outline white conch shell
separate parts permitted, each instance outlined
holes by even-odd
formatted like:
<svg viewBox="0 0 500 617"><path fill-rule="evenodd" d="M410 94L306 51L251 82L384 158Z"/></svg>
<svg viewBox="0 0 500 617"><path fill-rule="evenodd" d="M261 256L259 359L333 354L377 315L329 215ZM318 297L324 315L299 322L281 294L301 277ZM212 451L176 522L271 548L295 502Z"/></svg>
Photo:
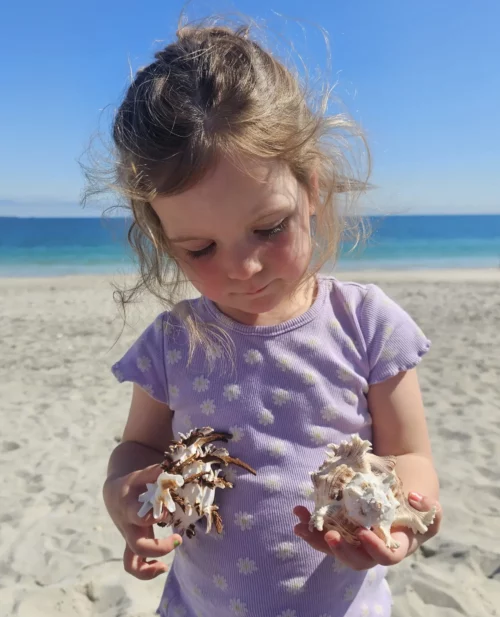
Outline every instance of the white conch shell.
<svg viewBox="0 0 500 617"><path fill-rule="evenodd" d="M396 457L379 457L371 453L371 442L362 439L357 435L353 435L350 441L342 441L340 445L330 444L326 459L317 471L311 473L314 489L315 508L309 523L309 529L328 530L336 530L348 542L355 545L360 543L356 535L360 527L371 529L384 540L386 546L392 549L400 545L391 537L391 527L409 527L415 533L425 533L434 520L436 509L434 508L427 512L419 512L410 505L404 494L401 481L394 471L396 461Z"/></svg>
<svg viewBox="0 0 500 617"><path fill-rule="evenodd" d="M162 464L163 472L159 475L156 484L147 484L147 490L138 497L143 504L137 515L144 516L153 508L153 517L158 520L163 517L163 507L168 511L165 522L157 523L161 525L173 525L181 536L185 531L188 538L195 535L195 523L202 518L206 518L206 533L210 532L213 523L218 533L222 532L223 527L221 518L218 512L218 507L214 504L216 488L232 488L233 484L221 475L222 467L231 464L237 465L256 475L255 470L236 458L231 457L226 449L214 446L211 442L218 440L227 442L231 437L229 433L215 432L210 426L191 430L187 435L179 434L180 439L171 444Z"/></svg>

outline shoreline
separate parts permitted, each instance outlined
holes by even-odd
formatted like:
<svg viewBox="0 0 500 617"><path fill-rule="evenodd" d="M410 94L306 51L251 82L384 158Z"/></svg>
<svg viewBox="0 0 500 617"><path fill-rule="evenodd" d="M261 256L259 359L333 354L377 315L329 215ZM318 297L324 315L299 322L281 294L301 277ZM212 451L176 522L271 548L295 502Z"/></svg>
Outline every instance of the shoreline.
<svg viewBox="0 0 500 617"><path fill-rule="evenodd" d="M404 269L362 269L331 271L324 271L323 274L331 274L342 280L381 280L389 282L472 282L500 282L500 268L472 267L468 268ZM10 284L14 286L29 285L38 286L48 282L54 283L71 281L83 286L93 281L122 281L128 278L135 278L135 272L126 273L110 272L108 273L87 273L65 274L50 276L0 276L0 286L4 287Z"/></svg>

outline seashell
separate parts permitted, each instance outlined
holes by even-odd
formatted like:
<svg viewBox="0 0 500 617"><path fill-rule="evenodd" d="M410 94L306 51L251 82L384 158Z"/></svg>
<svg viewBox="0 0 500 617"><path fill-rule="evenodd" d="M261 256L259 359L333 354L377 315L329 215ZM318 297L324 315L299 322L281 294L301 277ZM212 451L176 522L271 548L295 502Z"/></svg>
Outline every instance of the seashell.
<svg viewBox="0 0 500 617"><path fill-rule="evenodd" d="M255 470L237 458L231 457L226 449L215 446L212 442L217 441L228 442L232 437L231 433L215 432L212 427L195 428L186 434L179 433L180 440L172 442L161 466L163 470L158 477L156 483L150 483L146 485L147 490L139 495L139 501L143 504L137 514L143 517L153 508L153 517L157 520L164 517L164 510L168 511L166 517L159 525L173 525L181 535L185 533L190 538L196 535L195 522L206 517L206 533L210 532L213 524L218 534L222 533L223 527L222 520L218 512L218 507L214 502L216 489L234 488L222 473L223 468L231 464L239 466L256 475Z"/></svg>
<svg viewBox="0 0 500 617"><path fill-rule="evenodd" d="M350 441L342 441L339 445L333 444L328 445L327 457L317 471L310 474L314 488L313 498L315 503L315 508L309 523L310 530L336 530L349 543L355 545L361 544L356 534L361 527L373 530L385 543L387 547L393 549L398 548L399 543L392 538L390 530L394 527L408 527L415 533L425 533L434 520L436 509L425 512L418 511L410 505L403 491L402 483L395 471L396 457L380 457L370 452L372 443L362 439L357 435L353 435Z"/></svg>

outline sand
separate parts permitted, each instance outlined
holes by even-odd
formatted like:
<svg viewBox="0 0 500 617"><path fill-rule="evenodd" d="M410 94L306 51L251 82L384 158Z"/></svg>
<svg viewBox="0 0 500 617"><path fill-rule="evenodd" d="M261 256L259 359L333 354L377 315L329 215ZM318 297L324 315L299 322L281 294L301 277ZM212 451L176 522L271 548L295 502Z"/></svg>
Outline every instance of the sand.
<svg viewBox="0 0 500 617"><path fill-rule="evenodd" d="M101 500L101 487L109 454L119 439L128 408L129 385L117 385L108 368L118 358L158 309L152 302L133 308L129 324L116 344L122 325L111 296L110 277L83 276L46 279L0 279L1 314L0 395L1 424L0 451L2 497L0 536L0 615L22 617L63 616L153 617L164 581L163 577L150 582L138 581L123 571L121 561L124 543L109 519ZM374 272L342 274L341 278L376 282L405 307L433 341L432 351L422 364L420 372L437 468L440 475L445 516L441 533L419 552L391 570L389 580L395 597L394 617L490 617L500 614L500 316L500 271Z"/></svg>

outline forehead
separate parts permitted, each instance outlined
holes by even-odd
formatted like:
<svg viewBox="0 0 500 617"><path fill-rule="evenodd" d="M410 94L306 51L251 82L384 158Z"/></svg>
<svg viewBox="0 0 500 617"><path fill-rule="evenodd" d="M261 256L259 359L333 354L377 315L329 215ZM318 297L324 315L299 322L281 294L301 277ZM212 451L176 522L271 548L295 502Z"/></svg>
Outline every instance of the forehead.
<svg viewBox="0 0 500 617"><path fill-rule="evenodd" d="M199 183L182 193L171 196L159 196L152 201L152 206L160 218L167 234L172 235L184 234L187 230L192 231L209 223L240 222L255 218L267 210L286 205L297 199L297 182L293 175L285 164L277 161L263 161L243 159L237 163L222 158Z"/></svg>

